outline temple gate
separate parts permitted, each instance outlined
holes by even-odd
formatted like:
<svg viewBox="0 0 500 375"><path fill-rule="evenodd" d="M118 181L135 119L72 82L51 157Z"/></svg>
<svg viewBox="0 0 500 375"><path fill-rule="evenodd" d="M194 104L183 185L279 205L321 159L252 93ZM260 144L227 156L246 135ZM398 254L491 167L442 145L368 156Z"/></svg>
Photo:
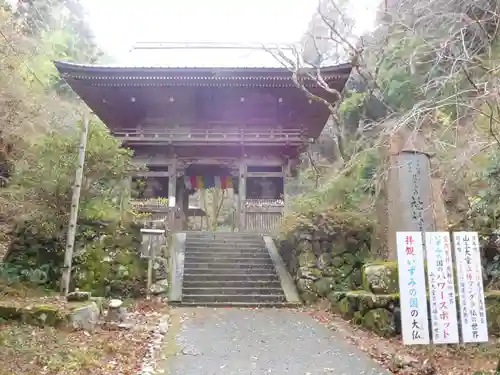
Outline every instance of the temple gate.
<svg viewBox="0 0 500 375"><path fill-rule="evenodd" d="M168 225L173 231L187 229L187 215L203 215L198 207L189 207L189 196L198 190L210 187L233 189L235 198L234 213L237 230L272 233L280 222L286 206L285 180L294 174L300 155L320 134L330 115L329 110L323 103L311 99L297 85L291 72L284 68L265 68L245 67L235 68L127 67L84 65L56 61L57 69L72 88L124 145L134 150L134 160L147 166L148 170L131 178L131 184L150 179L148 185L138 192L143 196L168 198L167 205L159 205L155 214L158 218L168 218ZM320 69L323 83L339 91L343 89L351 70L351 65L346 64ZM332 102L338 99L336 95L323 89L314 78L317 72L311 69L302 71L299 77L300 84L312 93Z"/></svg>

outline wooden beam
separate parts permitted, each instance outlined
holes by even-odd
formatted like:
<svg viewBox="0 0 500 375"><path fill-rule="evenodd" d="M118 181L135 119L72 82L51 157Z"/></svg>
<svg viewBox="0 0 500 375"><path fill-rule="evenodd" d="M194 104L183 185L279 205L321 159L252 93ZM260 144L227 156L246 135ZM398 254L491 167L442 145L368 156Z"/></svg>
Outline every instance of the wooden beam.
<svg viewBox="0 0 500 375"><path fill-rule="evenodd" d="M261 178L270 177L284 177L284 173L282 172L247 172L247 177L257 177Z"/></svg>
<svg viewBox="0 0 500 375"><path fill-rule="evenodd" d="M134 156L132 161L136 164L159 165L167 166L173 164L176 160L183 163L200 164L204 165L209 164L220 165L221 161L230 165L238 165L242 157L226 156L221 155L220 157L185 157L171 158L164 156L154 156L150 157L140 156ZM283 157L275 155L270 155L265 157L245 156L245 161L248 166L281 166L285 163L285 159Z"/></svg>
<svg viewBox="0 0 500 375"><path fill-rule="evenodd" d="M169 177L169 172L167 171L145 171L141 172L134 172L131 177Z"/></svg>
<svg viewBox="0 0 500 375"><path fill-rule="evenodd" d="M251 206L249 207L245 207L246 212L249 213L282 213L285 207L281 206L264 206L260 207L256 206Z"/></svg>

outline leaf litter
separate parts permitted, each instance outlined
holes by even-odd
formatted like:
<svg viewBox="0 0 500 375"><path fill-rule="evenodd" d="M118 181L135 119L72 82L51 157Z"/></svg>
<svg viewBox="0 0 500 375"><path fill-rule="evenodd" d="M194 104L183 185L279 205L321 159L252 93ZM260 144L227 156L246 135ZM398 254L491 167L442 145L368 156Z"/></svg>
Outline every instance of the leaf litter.
<svg viewBox="0 0 500 375"><path fill-rule="evenodd" d="M490 338L490 342L486 344L458 345L416 346L404 346L400 337L387 339L370 332L343 319L339 316L327 310L324 304L320 303L315 306L302 308L298 310L309 315L319 322L342 336L349 342L364 351L375 361L394 374L403 375L485 375L489 374L498 375L495 370L500 357L500 341L495 338Z"/></svg>
<svg viewBox="0 0 500 375"><path fill-rule="evenodd" d="M116 329L110 330L101 325L92 332L57 329L50 327L42 328L19 324L0 324L0 375L136 375L142 372L144 358L151 357L152 344L151 339L151 334L154 328L158 326L159 321L168 314L166 306L155 301L141 301L134 302L129 308L130 327L126 329ZM153 367L154 363L147 365Z"/></svg>

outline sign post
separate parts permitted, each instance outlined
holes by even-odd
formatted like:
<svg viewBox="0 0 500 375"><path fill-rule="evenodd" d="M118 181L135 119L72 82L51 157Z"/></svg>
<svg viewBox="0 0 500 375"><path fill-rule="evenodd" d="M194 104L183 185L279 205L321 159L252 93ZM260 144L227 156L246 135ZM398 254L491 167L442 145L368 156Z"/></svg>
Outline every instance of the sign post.
<svg viewBox="0 0 500 375"><path fill-rule="evenodd" d="M426 289L423 251L422 232L397 232L397 239L396 237L399 271L400 300L401 316L401 322L403 341L404 345L426 344L430 343Z"/></svg>
<svg viewBox="0 0 500 375"><path fill-rule="evenodd" d="M452 243L454 249L456 273L458 284L459 306L461 329L461 338L463 343L473 343L488 342L488 333L478 232L454 232L451 241L449 232L397 232L396 237L398 262L402 335L404 345L431 344L451 344L460 342L456 297ZM431 332L429 332L427 290L425 281L426 271L429 290ZM427 263L427 271L424 266L424 249L423 236L425 236L425 251Z"/></svg>
<svg viewBox="0 0 500 375"><path fill-rule="evenodd" d="M453 272L453 266L450 236L448 232L427 232L425 235L425 240L427 260L427 269L432 329L432 340L434 344L447 344L459 342L456 299Z"/></svg>
<svg viewBox="0 0 500 375"><path fill-rule="evenodd" d="M462 337L464 343L472 343L487 342L488 338L487 321L485 307L484 293L480 255L478 232L454 232L453 238L457 269L459 288L460 314Z"/></svg>

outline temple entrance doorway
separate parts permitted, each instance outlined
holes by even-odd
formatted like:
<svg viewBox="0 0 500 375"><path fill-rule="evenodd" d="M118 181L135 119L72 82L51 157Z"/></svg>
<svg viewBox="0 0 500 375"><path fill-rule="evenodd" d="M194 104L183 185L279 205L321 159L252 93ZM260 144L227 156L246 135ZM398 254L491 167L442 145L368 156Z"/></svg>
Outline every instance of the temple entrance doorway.
<svg viewBox="0 0 500 375"><path fill-rule="evenodd" d="M209 164L192 164L185 168L184 175L182 178L184 193L188 200L188 205L192 207L199 207L205 214L204 220L199 220L195 217L186 217L183 227L188 230L216 231L233 232L237 230L238 210L239 201L238 196L238 174L235 170L223 165Z"/></svg>

